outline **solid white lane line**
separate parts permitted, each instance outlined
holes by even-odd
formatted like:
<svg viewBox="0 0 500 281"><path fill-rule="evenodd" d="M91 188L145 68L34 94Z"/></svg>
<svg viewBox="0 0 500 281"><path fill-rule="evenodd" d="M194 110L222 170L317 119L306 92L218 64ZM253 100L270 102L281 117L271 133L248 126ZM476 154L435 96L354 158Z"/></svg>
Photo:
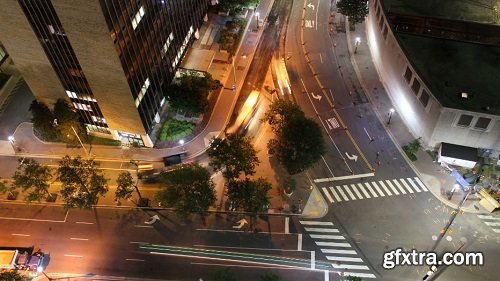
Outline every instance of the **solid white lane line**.
<svg viewBox="0 0 500 281"><path fill-rule="evenodd" d="M399 193L397 189L392 184L389 180L385 180L389 187L390 187L394 194L399 195Z"/></svg>
<svg viewBox="0 0 500 281"><path fill-rule="evenodd" d="M315 225L332 226L335 225L331 222L317 221L302 221L301 219L300 223L303 225Z"/></svg>
<svg viewBox="0 0 500 281"><path fill-rule="evenodd" d="M17 236L28 237L31 235L27 234L23 234L13 233L10 235Z"/></svg>
<svg viewBox="0 0 500 281"><path fill-rule="evenodd" d="M72 238L69 239L71 240L75 240L84 241L88 241L88 239L84 238L76 238L72 237Z"/></svg>
<svg viewBox="0 0 500 281"><path fill-rule="evenodd" d="M344 257L330 256L326 256L327 259L331 261L338 261L355 262L362 262L364 261L360 258L354 257Z"/></svg>
<svg viewBox="0 0 500 281"><path fill-rule="evenodd" d="M382 181L380 181L378 182L381 187L382 185L382 187L389 196L392 196L392 193L391 192L385 185Z"/></svg>
<svg viewBox="0 0 500 281"><path fill-rule="evenodd" d="M357 183L358 186L361 190L365 196L367 198L371 198L371 197L367 191L366 190L361 183Z"/></svg>
<svg viewBox="0 0 500 281"><path fill-rule="evenodd" d="M369 267L364 265L359 265L341 264L334 264L336 263L332 264L333 267L339 269L345 268L346 269L356 269L369 270Z"/></svg>
<svg viewBox="0 0 500 281"><path fill-rule="evenodd" d="M365 185L373 196L374 197L378 197L377 193L375 192L369 184L370 183L365 183Z"/></svg>
<svg viewBox="0 0 500 281"><path fill-rule="evenodd" d="M69 257L82 258L84 257L80 255L76 255L66 254L63 256Z"/></svg>
<svg viewBox="0 0 500 281"><path fill-rule="evenodd" d="M357 199L354 195L350 190L347 185L343 185L343 186L351 198L353 200L357 200Z"/></svg>
<svg viewBox="0 0 500 281"><path fill-rule="evenodd" d="M333 187L330 186L329 188L337 201L339 202L343 200L342 199L341 200L338 194L337 194Z"/></svg>
<svg viewBox="0 0 500 281"><path fill-rule="evenodd" d="M302 251L302 243L303 239L302 238L302 234L298 234L297 250L300 251Z"/></svg>
<svg viewBox="0 0 500 281"><path fill-rule="evenodd" d="M364 278L375 278L377 277L373 274L369 273L358 273L348 272L344 272L344 276L350 276Z"/></svg>
<svg viewBox="0 0 500 281"><path fill-rule="evenodd" d="M484 219L495 220L500 220L500 217L494 217L491 215L477 215L480 219Z"/></svg>
<svg viewBox="0 0 500 281"><path fill-rule="evenodd" d="M153 226L145 225L135 225L135 227L142 228L153 228Z"/></svg>
<svg viewBox="0 0 500 281"><path fill-rule="evenodd" d="M411 178L406 178L406 179L413 187L417 192L421 192L421 191Z"/></svg>
<svg viewBox="0 0 500 281"><path fill-rule="evenodd" d="M375 188L379 193L382 197L385 197L385 195L377 184L376 182L372 182L372 183Z"/></svg>
<svg viewBox="0 0 500 281"><path fill-rule="evenodd" d="M143 262L145 260L141 259L127 258L126 261L139 261Z"/></svg>
<svg viewBox="0 0 500 281"><path fill-rule="evenodd" d="M95 223L91 222L74 222L77 224L84 224L91 225Z"/></svg>
<svg viewBox="0 0 500 281"><path fill-rule="evenodd" d="M315 241L316 245L321 246L341 247L346 248L351 248L351 245L349 243L331 242L321 242Z"/></svg>
<svg viewBox="0 0 500 281"><path fill-rule="evenodd" d="M350 185L351 187L354 191L358 197L359 199L363 199L362 195L361 194L358 190L356 186L353 184Z"/></svg>
<svg viewBox="0 0 500 281"><path fill-rule="evenodd" d="M132 241L128 243L135 244L148 244L146 242Z"/></svg>
<svg viewBox="0 0 500 281"><path fill-rule="evenodd" d="M486 225L491 226L500 226L500 222L485 222Z"/></svg>
<svg viewBox="0 0 500 281"><path fill-rule="evenodd" d="M428 190L421 180L417 177L414 178L417 183L423 190L427 192Z"/></svg>
<svg viewBox="0 0 500 281"><path fill-rule="evenodd" d="M310 237L314 239L332 239L345 240L345 237L340 235L326 235L314 234L310 234Z"/></svg>
<svg viewBox="0 0 500 281"><path fill-rule="evenodd" d="M494 229L492 228L493 231L497 233L500 233L500 229Z"/></svg>
<svg viewBox="0 0 500 281"><path fill-rule="evenodd" d="M342 197L345 201L349 201L349 198L344 192L341 188L340 186L335 186L339 189L337 189L341 195Z"/></svg>
<svg viewBox="0 0 500 281"><path fill-rule="evenodd" d="M407 194L403 187L402 187L396 179L391 180L393 181L393 182L398 188L401 192L403 194Z"/></svg>
<svg viewBox="0 0 500 281"><path fill-rule="evenodd" d="M406 188L410 193L414 193L414 192L411 188L406 182L406 181L403 180L405 179L400 179L400 180Z"/></svg>
<svg viewBox="0 0 500 281"><path fill-rule="evenodd" d="M322 252L326 254L350 254L355 255L357 254L355 250L347 250L329 249L321 249Z"/></svg>
<svg viewBox="0 0 500 281"><path fill-rule="evenodd" d="M311 228L305 227L304 229L309 232L313 232L328 233L338 233L339 231L338 229L324 228Z"/></svg>
<svg viewBox="0 0 500 281"><path fill-rule="evenodd" d="M322 187L323 192L329 201L330 203L334 203L334 200L333 199L329 193L327 188L326 187Z"/></svg>

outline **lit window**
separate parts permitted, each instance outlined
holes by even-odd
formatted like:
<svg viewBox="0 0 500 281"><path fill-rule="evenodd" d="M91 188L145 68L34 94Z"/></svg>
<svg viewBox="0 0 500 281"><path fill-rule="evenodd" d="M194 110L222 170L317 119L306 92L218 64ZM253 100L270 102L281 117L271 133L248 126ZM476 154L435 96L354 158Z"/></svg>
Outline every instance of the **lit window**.
<svg viewBox="0 0 500 281"><path fill-rule="evenodd" d="M163 97L160 103L160 107L162 107L164 105L165 101L165 97Z"/></svg>
<svg viewBox="0 0 500 281"><path fill-rule="evenodd" d="M143 7L144 6L141 6L138 12L137 12L132 20L132 26L134 30L135 30L144 16L145 15L145 11Z"/></svg>
<svg viewBox="0 0 500 281"><path fill-rule="evenodd" d="M93 121L95 122L106 123L105 118L100 117L96 116L91 116Z"/></svg>
<svg viewBox="0 0 500 281"><path fill-rule="evenodd" d="M168 37L166 42L165 43L161 52L162 58L165 56L171 43L172 42L174 37L173 34L174 33L170 33L169 37Z"/></svg>
<svg viewBox="0 0 500 281"><path fill-rule="evenodd" d="M73 98L78 98L78 97L75 92L67 90L66 91L66 92L68 96L68 97Z"/></svg>
<svg viewBox="0 0 500 281"><path fill-rule="evenodd" d="M91 111L92 111L91 107L90 106L86 104L78 103L73 102L74 107L80 110Z"/></svg>
<svg viewBox="0 0 500 281"><path fill-rule="evenodd" d="M491 122L491 118L479 117L475 124L474 128L477 129L486 130Z"/></svg>
<svg viewBox="0 0 500 281"><path fill-rule="evenodd" d="M135 100L136 107L140 107L139 106L142 100L150 85L150 81L149 78L147 78L142 87L136 99Z"/></svg>

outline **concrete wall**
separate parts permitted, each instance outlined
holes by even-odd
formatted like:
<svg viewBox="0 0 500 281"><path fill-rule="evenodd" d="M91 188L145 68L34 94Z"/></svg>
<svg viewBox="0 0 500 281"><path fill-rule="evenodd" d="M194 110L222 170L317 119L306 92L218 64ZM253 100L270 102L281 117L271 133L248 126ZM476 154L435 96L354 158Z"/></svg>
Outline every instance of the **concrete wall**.
<svg viewBox="0 0 500 281"><path fill-rule="evenodd" d="M37 99L51 106L59 98L67 98L65 91L50 63L41 45L24 14L17 0L0 0L0 37L5 48L11 57L14 63Z"/></svg>

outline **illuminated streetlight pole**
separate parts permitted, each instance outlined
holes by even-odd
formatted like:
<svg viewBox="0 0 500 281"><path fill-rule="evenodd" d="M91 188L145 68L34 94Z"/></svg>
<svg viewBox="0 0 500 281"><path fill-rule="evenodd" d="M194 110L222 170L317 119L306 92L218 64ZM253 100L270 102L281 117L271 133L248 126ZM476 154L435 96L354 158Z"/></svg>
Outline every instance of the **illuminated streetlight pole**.
<svg viewBox="0 0 500 281"><path fill-rule="evenodd" d="M13 136L9 136L8 139L11 144L16 152L18 149L15 138Z"/></svg>
<svg viewBox="0 0 500 281"><path fill-rule="evenodd" d="M388 125L390 124L392 116L395 111L394 107L393 109L392 107L389 111L389 118L387 124Z"/></svg>
<svg viewBox="0 0 500 281"><path fill-rule="evenodd" d="M71 126L71 128L77 138L81 145L88 157L90 157L90 154L89 153L83 144L83 143L77 133L73 126Z"/></svg>
<svg viewBox="0 0 500 281"><path fill-rule="evenodd" d="M185 152L185 146L184 148L185 140L184 139L180 139L179 142L179 143L181 146L182 152Z"/></svg>
<svg viewBox="0 0 500 281"><path fill-rule="evenodd" d="M360 44L361 41L360 37L356 37L355 42L355 47L354 51L355 55L357 53L357 49Z"/></svg>
<svg viewBox="0 0 500 281"><path fill-rule="evenodd" d="M259 19L260 13L258 12L255 13L256 19L256 25L258 29L259 27Z"/></svg>

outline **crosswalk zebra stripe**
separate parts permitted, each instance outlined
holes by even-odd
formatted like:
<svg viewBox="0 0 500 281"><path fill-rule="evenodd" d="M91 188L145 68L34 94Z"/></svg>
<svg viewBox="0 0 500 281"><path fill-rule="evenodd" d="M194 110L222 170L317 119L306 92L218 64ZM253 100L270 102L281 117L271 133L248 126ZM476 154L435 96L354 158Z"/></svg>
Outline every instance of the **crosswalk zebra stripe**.
<svg viewBox="0 0 500 281"><path fill-rule="evenodd" d="M500 226L500 222L485 222L486 225L491 226Z"/></svg>
<svg viewBox="0 0 500 281"><path fill-rule="evenodd" d="M334 188L330 186L329 188L337 201L339 201L339 202L343 200L341 199L340 199L339 195L335 192Z"/></svg>
<svg viewBox="0 0 500 281"><path fill-rule="evenodd" d="M406 194L407 194L406 192L396 179L391 180L393 181L393 182L398 188L401 192L401 193Z"/></svg>
<svg viewBox="0 0 500 281"><path fill-rule="evenodd" d="M360 258L354 257L346 257L330 256L326 256L327 259L333 261L338 261L355 262L362 262L364 261Z"/></svg>
<svg viewBox="0 0 500 281"><path fill-rule="evenodd" d="M349 243L331 242L321 242L315 241L316 245L321 246L339 247L344 248L352 248L352 247Z"/></svg>
<svg viewBox="0 0 500 281"><path fill-rule="evenodd" d="M345 268L346 269L358 269L369 270L368 266L363 265L359 265L341 264L332 264L333 267L339 269Z"/></svg>
<svg viewBox="0 0 500 281"><path fill-rule="evenodd" d="M328 254L350 254L355 255L358 253L354 250L349 250L331 249L320 249L323 253Z"/></svg>
<svg viewBox="0 0 500 281"><path fill-rule="evenodd" d="M372 183L376 189L380 194L382 197L385 197L385 195L377 184L376 182L372 182ZM389 196L393 194L388 194Z"/></svg>
<svg viewBox="0 0 500 281"><path fill-rule="evenodd" d="M367 198L371 198L371 197L367 191L365 189L361 183L356 184L358 185L358 186L361 190L365 196Z"/></svg>
<svg viewBox="0 0 500 281"><path fill-rule="evenodd" d="M322 187L322 189L323 191L330 203L333 203L334 201L330 194L329 193L327 189L328 188Z"/></svg>
<svg viewBox="0 0 500 281"><path fill-rule="evenodd" d="M418 177L413 178L415 179L415 180L423 190L427 192L428 190L426 187L421 181Z"/></svg>
<svg viewBox="0 0 500 281"><path fill-rule="evenodd" d="M406 178L406 179L413 187L417 192L421 192L421 191L411 178Z"/></svg>
<svg viewBox="0 0 500 281"><path fill-rule="evenodd" d="M341 235L326 235L314 234L310 234L310 237L314 239L332 239L341 240L345 240L345 237Z"/></svg>
<svg viewBox="0 0 500 281"><path fill-rule="evenodd" d="M347 196L341 188L339 186L338 190L342 197L345 201L349 201L349 197L347 197Z"/></svg>
<svg viewBox="0 0 500 281"><path fill-rule="evenodd" d="M326 228L313 228L305 227L304 229L307 231L312 232L329 233L338 233L339 231L338 229Z"/></svg>
<svg viewBox="0 0 500 281"><path fill-rule="evenodd" d="M494 217L490 215L486 216L487 215L477 215L480 219L484 219L495 220L500 220L500 217Z"/></svg>
<svg viewBox="0 0 500 281"><path fill-rule="evenodd" d="M359 198L362 199L363 199L362 195L361 194L358 190L354 184L349 185L351 186L351 187Z"/></svg>
<svg viewBox="0 0 500 281"><path fill-rule="evenodd" d="M378 181L379 185L384 189L389 196L392 196L392 193L391 192L386 186L383 182L384 181Z"/></svg>
<svg viewBox="0 0 500 281"><path fill-rule="evenodd" d="M500 229L492 229L494 232L499 233L500 233Z"/></svg>
<svg viewBox="0 0 500 281"><path fill-rule="evenodd" d="M375 278L377 277L373 274L369 273L357 273L347 272L343 272L344 274L344 276L350 276L364 278Z"/></svg>
<svg viewBox="0 0 500 281"><path fill-rule="evenodd" d="M353 200L357 200L357 199L354 195L350 190L347 185L343 185L343 186L346 190L349 195ZM360 199L362 199L361 197Z"/></svg>
<svg viewBox="0 0 500 281"><path fill-rule="evenodd" d="M306 221L302 220L299 222L303 225L315 225L332 226L335 225L331 222L317 221Z"/></svg>
<svg viewBox="0 0 500 281"><path fill-rule="evenodd" d="M414 192L406 182L402 179L401 180L401 181L403 184L407 189L410 193L414 193Z"/></svg>
<svg viewBox="0 0 500 281"><path fill-rule="evenodd" d="M370 183L365 183L365 185L373 196L374 197L378 197L378 196L369 184Z"/></svg>
<svg viewBox="0 0 500 281"><path fill-rule="evenodd" d="M392 184L389 180L385 180L387 184L391 189L395 195L399 195L399 193L397 189Z"/></svg>

